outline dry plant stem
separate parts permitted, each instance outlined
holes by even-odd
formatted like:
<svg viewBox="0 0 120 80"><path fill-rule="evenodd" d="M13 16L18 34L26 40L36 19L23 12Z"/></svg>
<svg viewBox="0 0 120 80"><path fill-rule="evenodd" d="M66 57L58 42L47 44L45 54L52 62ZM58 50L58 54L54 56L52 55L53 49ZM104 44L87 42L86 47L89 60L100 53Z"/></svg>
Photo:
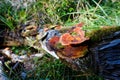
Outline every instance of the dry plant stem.
<svg viewBox="0 0 120 80"><path fill-rule="evenodd" d="M94 74L86 73L85 73L83 74L72 76L75 77L86 76L90 76Z"/></svg>
<svg viewBox="0 0 120 80"><path fill-rule="evenodd" d="M94 14L95 14L95 10L96 11L98 7L97 5L93 13ZM100 4L102 0L99 0L98 4Z"/></svg>

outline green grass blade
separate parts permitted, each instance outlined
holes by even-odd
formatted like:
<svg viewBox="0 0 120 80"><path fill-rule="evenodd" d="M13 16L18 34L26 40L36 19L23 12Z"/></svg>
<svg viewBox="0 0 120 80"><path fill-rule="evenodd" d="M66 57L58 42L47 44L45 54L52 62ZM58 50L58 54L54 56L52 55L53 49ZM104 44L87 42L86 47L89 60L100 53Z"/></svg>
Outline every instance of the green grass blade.
<svg viewBox="0 0 120 80"><path fill-rule="evenodd" d="M13 25L14 24L2 16L0 14L0 20L12 30L13 29L14 29Z"/></svg>
<svg viewBox="0 0 120 80"><path fill-rule="evenodd" d="M104 9L94 0L92 0L101 10L106 17L108 17L108 16Z"/></svg>

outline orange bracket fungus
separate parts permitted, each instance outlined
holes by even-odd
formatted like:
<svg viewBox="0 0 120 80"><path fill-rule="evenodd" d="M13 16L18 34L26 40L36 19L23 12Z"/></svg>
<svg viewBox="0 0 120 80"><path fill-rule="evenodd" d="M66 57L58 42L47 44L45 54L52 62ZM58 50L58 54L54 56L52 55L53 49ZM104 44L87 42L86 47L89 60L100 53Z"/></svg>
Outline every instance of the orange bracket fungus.
<svg viewBox="0 0 120 80"><path fill-rule="evenodd" d="M49 41L49 45L54 49L55 49L57 54L60 58L65 58L63 59L69 58L73 59L77 58L82 57L84 56L86 51L87 51L87 45L82 45L80 44L90 39L86 37L85 36L85 31L81 30L83 29L81 28L83 23L81 23L79 24L78 25L74 27L69 30L67 30L69 31L65 33L60 36L56 36L52 37Z"/></svg>

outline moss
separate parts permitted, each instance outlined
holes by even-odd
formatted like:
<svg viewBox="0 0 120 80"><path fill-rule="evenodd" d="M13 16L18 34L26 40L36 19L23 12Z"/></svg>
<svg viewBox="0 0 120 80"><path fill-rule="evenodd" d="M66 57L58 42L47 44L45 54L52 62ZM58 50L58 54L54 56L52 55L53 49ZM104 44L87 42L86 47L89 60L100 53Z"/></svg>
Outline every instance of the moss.
<svg viewBox="0 0 120 80"><path fill-rule="evenodd" d="M61 49L65 47L60 43L57 43L56 45L57 49Z"/></svg>
<svg viewBox="0 0 120 80"><path fill-rule="evenodd" d="M118 27L105 27L101 28L98 30L94 30L88 33L87 34L88 37L90 37L91 41L96 42L100 41L105 37L110 35L115 32L120 30L120 26L116 26Z"/></svg>

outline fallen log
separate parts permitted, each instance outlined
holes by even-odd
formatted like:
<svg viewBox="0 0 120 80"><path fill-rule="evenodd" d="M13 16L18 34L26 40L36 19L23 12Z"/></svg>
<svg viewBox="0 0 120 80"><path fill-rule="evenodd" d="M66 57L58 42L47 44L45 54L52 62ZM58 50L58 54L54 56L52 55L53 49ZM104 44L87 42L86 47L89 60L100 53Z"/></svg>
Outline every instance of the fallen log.
<svg viewBox="0 0 120 80"><path fill-rule="evenodd" d="M90 39L86 38L83 31L82 30L79 34L79 31L75 33L71 33L72 29L73 31L77 31L76 28L71 28L68 32L68 33L70 32L69 36L72 38L70 40L68 44L66 45L70 44L70 46L68 46L65 47L58 44L57 43L57 48L54 42L53 46L49 44L49 40L53 37L56 36L60 36L59 32L55 30L47 29L49 30L45 32L44 29L36 28L36 26L31 25L33 26L28 26L28 28L21 28L25 30L18 29L17 31L11 31L4 34L4 46L15 46L26 45L34 48L38 50L42 50L41 47L46 51L56 58L58 59L58 58L74 70L80 71L85 73L86 72L93 72L97 73L98 71L98 75L100 75L104 77L105 79L109 79L109 76L111 79L115 79L119 78L119 74L118 76L119 70L119 57L116 56L120 54L116 54L116 55L113 53L118 53L120 52L119 50L120 46L119 45L120 33L116 31L120 31L120 27L105 27L99 30L91 32L92 33L86 33L87 35ZM71 51L70 50L78 50L79 54L78 52L77 54ZM111 69L111 71L108 71L108 70L115 65L114 69ZM82 41L79 41L81 37L80 38L78 37L82 35ZM66 55L66 53L69 49L71 54L67 53ZM9 43L10 40L13 44ZM63 50L64 50L66 51L65 54ZM79 51L78 47L81 50ZM78 42L74 42L74 40L76 41ZM117 69L116 71L116 67L117 65ZM70 48L68 49L67 49L68 47ZM113 77L114 75L115 77L115 78ZM77 33L78 35L75 34ZM55 41L57 40L52 40ZM8 42L7 44L5 43ZM115 56L114 58L112 57ZM60 32L62 32L61 30ZM52 51L52 55L51 53ZM107 60L107 64L106 62ZM80 29L81 31L81 28ZM73 39L74 38L76 39ZM112 55L114 56L111 56ZM104 65L105 64L107 65Z"/></svg>
<svg viewBox="0 0 120 80"><path fill-rule="evenodd" d="M120 78L120 31L118 31L114 33L109 36L107 36L109 37L105 39L98 43L99 44L94 45L94 47L90 48L91 53L92 51L93 56L94 70L98 75L102 76L106 79L108 79L119 80Z"/></svg>

